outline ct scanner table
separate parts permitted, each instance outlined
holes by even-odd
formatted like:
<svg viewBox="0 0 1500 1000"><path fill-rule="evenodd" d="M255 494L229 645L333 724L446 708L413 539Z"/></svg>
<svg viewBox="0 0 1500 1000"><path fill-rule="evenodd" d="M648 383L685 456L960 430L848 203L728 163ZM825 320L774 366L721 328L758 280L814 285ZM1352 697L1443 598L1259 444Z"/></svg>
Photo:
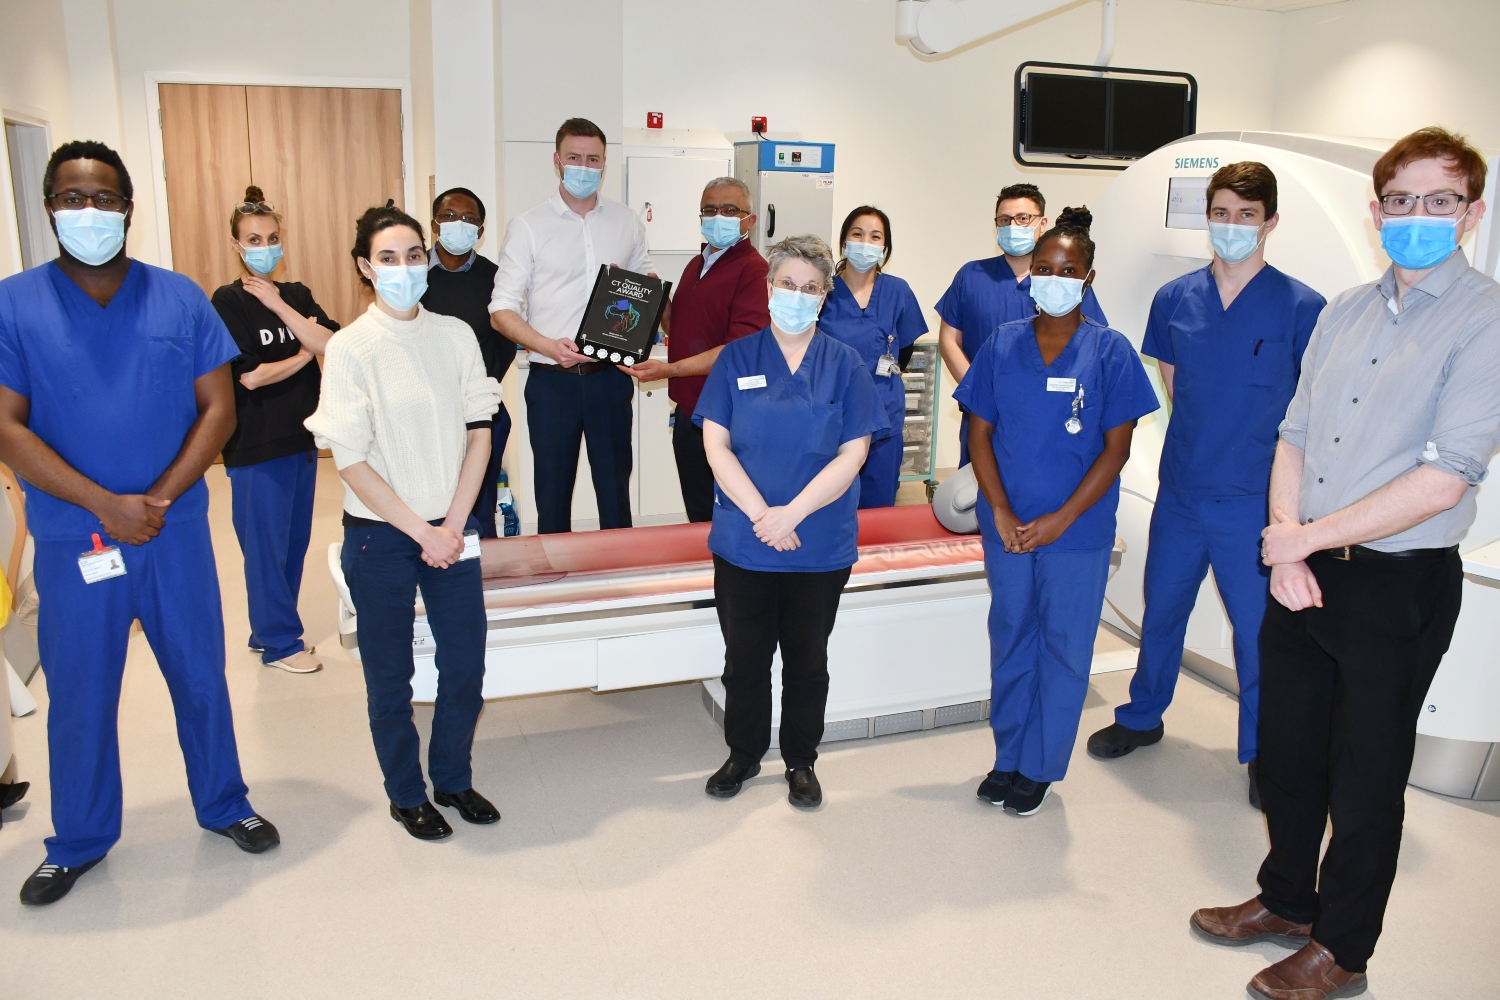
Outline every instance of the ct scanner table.
<svg viewBox="0 0 1500 1000"><path fill-rule="evenodd" d="M487 699L580 689L603 691L694 680L703 681L704 704L722 725L723 644L714 605L712 562L707 548L708 524L689 524L484 540L482 554L488 631L483 695ZM954 535L940 526L927 505L860 511L860 556L846 587L829 649L830 684L825 741L870 737L988 718L989 659L986 623L989 600L979 536ZM413 643L415 658L414 701L431 702L436 694L435 645L419 597ZM358 659L358 624L340 566L339 543L328 551L329 567L340 595L339 628L342 644ZM779 657L773 672L775 710L779 717Z"/></svg>

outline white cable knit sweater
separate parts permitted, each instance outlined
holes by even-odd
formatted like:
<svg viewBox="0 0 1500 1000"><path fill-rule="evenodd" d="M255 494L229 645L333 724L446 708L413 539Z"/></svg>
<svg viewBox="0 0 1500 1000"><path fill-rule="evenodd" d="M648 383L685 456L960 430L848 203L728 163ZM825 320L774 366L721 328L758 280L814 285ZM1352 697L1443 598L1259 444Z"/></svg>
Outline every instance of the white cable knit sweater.
<svg viewBox="0 0 1500 1000"><path fill-rule="evenodd" d="M364 460L418 516L430 521L445 517L455 494L467 444L467 424L490 419L500 406L500 384L487 373L472 329L462 320L429 312L421 306L415 319L403 323L373 306L330 340L324 364L319 407L305 422L320 448L331 448L339 470ZM363 504L346 483L343 507L347 513L366 519L383 520Z"/></svg>

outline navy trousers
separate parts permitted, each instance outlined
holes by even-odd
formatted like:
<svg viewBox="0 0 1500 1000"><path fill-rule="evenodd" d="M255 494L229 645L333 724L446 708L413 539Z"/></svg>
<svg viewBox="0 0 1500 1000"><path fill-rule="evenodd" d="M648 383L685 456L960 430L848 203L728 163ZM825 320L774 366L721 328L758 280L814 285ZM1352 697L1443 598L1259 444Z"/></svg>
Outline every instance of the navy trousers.
<svg viewBox="0 0 1500 1000"><path fill-rule="evenodd" d="M505 449L512 426L512 421L502 402L494 417L489 464L472 513L478 522L479 535L483 538L500 537L502 526L497 526L496 512L498 493L498 480L502 470L502 463Z"/></svg>
<svg viewBox="0 0 1500 1000"><path fill-rule="evenodd" d="M459 562L444 570L423 563L419 544L388 523L346 525L341 564L358 619L358 641L366 684L371 731L388 799L399 808L414 808L428 799L420 764L419 737L413 719L411 680L415 671L412 646L416 594L419 586L434 639L439 682L429 747L429 770L435 790L456 794L472 787L471 756L473 737L481 709L487 623L483 603L480 559Z"/></svg>
<svg viewBox="0 0 1500 1000"><path fill-rule="evenodd" d="M632 439L634 379L613 367L581 376L553 365L532 364L525 389L528 425L534 463L534 485L539 533L571 532L572 497L577 474L581 439L585 441L602 529L631 527L629 484L633 461Z"/></svg>
<svg viewBox="0 0 1500 1000"><path fill-rule="evenodd" d="M275 662L303 650L303 626L298 611L298 598L311 529L317 466L317 451L309 451L246 466L225 468L232 485L232 519L243 555L251 630L248 646L261 650L264 663Z"/></svg>
<svg viewBox="0 0 1500 1000"><path fill-rule="evenodd" d="M118 740L119 702L131 622L139 619L171 694L192 804L200 827L217 830L253 815L240 769L225 674L225 639L218 581L207 516L178 521L169 513L160 535L143 546L119 545L127 574L86 585L77 559L93 546L91 540L36 541L34 570L39 599L38 640L50 698L47 718L54 835L46 839L47 861L72 868L103 856L120 839L122 794Z"/></svg>
<svg viewBox="0 0 1500 1000"><path fill-rule="evenodd" d="M894 429L890 435L882 440L872 441L866 460L859 473L859 494L858 505L860 509L895 506L900 476L900 469L904 453L903 420L893 421Z"/></svg>
<svg viewBox="0 0 1500 1000"><path fill-rule="evenodd" d="M1130 686L1131 701L1116 710L1116 722L1133 730L1154 730L1173 697L1183 654L1186 627L1210 564L1234 633L1232 643L1239 687L1238 759L1242 764L1256 759L1260 695L1259 637L1269 595L1269 570L1259 558L1260 533L1267 523L1267 498L1263 495L1221 498L1182 497L1160 489L1152 514L1144 578L1145 608L1140 651Z"/></svg>

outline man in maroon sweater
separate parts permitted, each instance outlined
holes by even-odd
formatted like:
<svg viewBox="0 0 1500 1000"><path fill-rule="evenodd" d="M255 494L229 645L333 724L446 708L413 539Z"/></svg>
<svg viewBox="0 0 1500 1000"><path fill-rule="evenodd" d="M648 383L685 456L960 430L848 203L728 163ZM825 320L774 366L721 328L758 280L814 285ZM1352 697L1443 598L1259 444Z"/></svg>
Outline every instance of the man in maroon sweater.
<svg viewBox="0 0 1500 1000"><path fill-rule="evenodd" d="M700 256L687 263L662 324L668 335L668 362L647 360L624 370L644 383L669 378L669 396L677 405L673 434L673 448L688 519L694 522L711 521L714 503L714 480L704 452L702 432L691 419L709 370L725 344L769 326L766 261L747 238L755 225L748 186L732 177L721 177L709 182L700 199L701 227L706 243Z"/></svg>

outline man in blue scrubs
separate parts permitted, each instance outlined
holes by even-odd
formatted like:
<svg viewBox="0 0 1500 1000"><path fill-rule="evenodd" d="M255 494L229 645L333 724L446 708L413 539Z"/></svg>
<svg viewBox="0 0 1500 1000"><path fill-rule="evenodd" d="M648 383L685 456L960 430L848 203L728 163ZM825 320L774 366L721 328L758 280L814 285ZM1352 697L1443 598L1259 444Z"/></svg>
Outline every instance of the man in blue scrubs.
<svg viewBox="0 0 1500 1000"><path fill-rule="evenodd" d="M1036 241L1047 229L1044 196L1035 185L1023 183L1005 186L998 196L995 212L996 241L1002 251L1000 255L972 261L962 266L935 308L940 318L939 349L955 385L962 381L979 350L998 326L1037 315L1031 295L1030 269ZM1085 289L1081 314L1099 326L1109 326L1092 289ZM964 409L959 432L960 466L969 464L968 436L969 414Z"/></svg>
<svg viewBox="0 0 1500 1000"><path fill-rule="evenodd" d="M119 699L131 623L139 619L171 693L198 824L257 854L280 842L276 828L253 812L241 777L225 676L223 617L207 518L208 492L202 476L235 428L235 402L228 362L240 352L204 293L186 277L130 260L123 247L132 207L130 178L117 153L97 142L72 142L53 152L44 179L45 201L63 252L55 261L0 281L0 456L24 481L40 605L38 639L50 697L48 727L54 835L46 840L47 859L22 886L23 904L54 903L119 840L122 798L117 731Z"/></svg>
<svg viewBox="0 0 1500 1000"><path fill-rule="evenodd" d="M1264 262L1264 241L1278 222L1276 177L1264 164L1247 161L1221 167L1207 188L1209 233L1214 255L1210 266L1176 279L1159 290L1153 303L1141 353L1157 358L1174 409L1162 455L1145 572L1145 610L1141 648L1127 703L1116 710L1116 723L1090 736L1088 752L1102 759L1114 759L1163 738L1162 715L1172 699L1183 652L1186 625L1210 565L1233 629L1233 648L1240 690L1238 760L1250 766L1250 803L1260 806L1255 771L1259 698L1258 638L1267 600L1270 572L1259 560L1260 531L1267 525L1267 493L1278 428L1295 390L1303 354L1325 300L1318 293Z"/></svg>

